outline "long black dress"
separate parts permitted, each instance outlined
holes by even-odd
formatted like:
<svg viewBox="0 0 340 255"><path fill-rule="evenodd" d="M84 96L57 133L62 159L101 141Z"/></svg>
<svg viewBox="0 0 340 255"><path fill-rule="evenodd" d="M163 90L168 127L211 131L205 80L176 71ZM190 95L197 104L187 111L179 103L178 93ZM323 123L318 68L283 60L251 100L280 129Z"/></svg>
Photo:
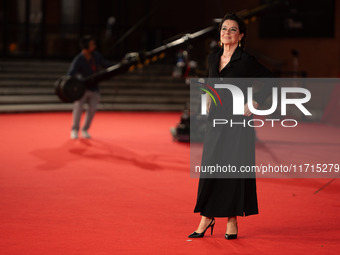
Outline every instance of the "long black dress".
<svg viewBox="0 0 340 255"><path fill-rule="evenodd" d="M258 209L255 174L250 178L204 178L201 173L198 190L196 205L194 211L208 217L222 217L245 216L254 214L258 214ZM213 165L218 162L221 165L255 165L255 138L254 129L250 127L235 126L231 128L226 125L221 125L218 130L212 127L208 123L205 135L202 157L202 165ZM272 76L270 71L256 61L256 59L245 52L238 46L232 56L229 63L219 72L220 57L223 53L223 49L210 54L208 58L209 68L209 77L214 78L220 77L229 78L270 77ZM221 113L226 114L232 117L232 103L228 95L221 95L223 103L223 110L211 104L208 119L218 117ZM271 92L271 88L265 87L258 92L254 94L254 100L260 104L264 102ZM246 119L248 120L253 117L237 116L238 120ZM230 103L225 105L225 101Z"/></svg>

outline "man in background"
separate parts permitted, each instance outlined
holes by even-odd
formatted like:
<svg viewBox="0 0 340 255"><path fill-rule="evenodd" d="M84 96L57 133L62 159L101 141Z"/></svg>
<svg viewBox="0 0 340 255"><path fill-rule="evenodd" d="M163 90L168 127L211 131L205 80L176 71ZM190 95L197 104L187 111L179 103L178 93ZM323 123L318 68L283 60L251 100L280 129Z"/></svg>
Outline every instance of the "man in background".
<svg viewBox="0 0 340 255"><path fill-rule="evenodd" d="M102 69L110 66L111 64L104 59L99 52L96 51L96 44L95 40L92 36L88 35L80 38L80 45L81 51L73 60L67 74L71 76L74 76L79 79L88 77L88 76L92 75ZM73 111L73 121L70 138L73 139L77 139L79 130L81 116L83 111L83 105L87 102L88 107L84 124L81 131L82 137L87 139L92 138L88 132L92 121L96 111L97 105L100 100L100 93L99 89L98 82L91 82L91 84L87 84L85 92L81 99L74 102Z"/></svg>

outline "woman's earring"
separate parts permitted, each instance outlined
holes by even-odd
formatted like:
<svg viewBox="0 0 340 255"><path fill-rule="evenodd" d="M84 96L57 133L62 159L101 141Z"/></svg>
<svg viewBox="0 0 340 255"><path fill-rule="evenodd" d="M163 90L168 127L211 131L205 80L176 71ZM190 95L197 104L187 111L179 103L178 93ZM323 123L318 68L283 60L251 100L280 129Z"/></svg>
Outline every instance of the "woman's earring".
<svg viewBox="0 0 340 255"><path fill-rule="evenodd" d="M218 44L221 48L223 45L223 44L220 40Z"/></svg>
<svg viewBox="0 0 340 255"><path fill-rule="evenodd" d="M241 39L238 44L239 47L241 47Z"/></svg>

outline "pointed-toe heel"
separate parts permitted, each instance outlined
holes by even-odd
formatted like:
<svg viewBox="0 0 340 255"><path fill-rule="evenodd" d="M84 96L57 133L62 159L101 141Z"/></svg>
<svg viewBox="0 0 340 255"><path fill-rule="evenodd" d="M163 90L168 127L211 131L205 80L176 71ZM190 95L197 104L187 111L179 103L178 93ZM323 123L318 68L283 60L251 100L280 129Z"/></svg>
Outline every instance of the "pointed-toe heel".
<svg viewBox="0 0 340 255"><path fill-rule="evenodd" d="M215 223L215 222L213 217L211 221L204 231L200 233L194 232L187 237L192 238L203 238L205 233L210 226L211 228L211 235L213 234L213 230Z"/></svg>
<svg viewBox="0 0 340 255"><path fill-rule="evenodd" d="M237 233L235 234L225 234L225 238L229 240L233 239L237 239ZM238 233L238 226L236 222L236 227Z"/></svg>
<svg viewBox="0 0 340 255"><path fill-rule="evenodd" d="M237 239L237 234L225 234L225 238L229 240L233 239Z"/></svg>

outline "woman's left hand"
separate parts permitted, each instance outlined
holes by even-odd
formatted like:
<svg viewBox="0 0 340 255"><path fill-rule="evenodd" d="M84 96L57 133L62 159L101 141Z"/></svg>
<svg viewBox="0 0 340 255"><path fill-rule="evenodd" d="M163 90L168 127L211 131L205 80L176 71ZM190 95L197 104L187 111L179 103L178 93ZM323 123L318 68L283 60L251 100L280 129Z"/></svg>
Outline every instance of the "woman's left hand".
<svg viewBox="0 0 340 255"><path fill-rule="evenodd" d="M248 104L247 102L244 106L244 116L248 116L248 117L252 115L252 113L249 108L248 105ZM254 100L251 102L253 103L253 107L256 109L258 108L259 104Z"/></svg>

